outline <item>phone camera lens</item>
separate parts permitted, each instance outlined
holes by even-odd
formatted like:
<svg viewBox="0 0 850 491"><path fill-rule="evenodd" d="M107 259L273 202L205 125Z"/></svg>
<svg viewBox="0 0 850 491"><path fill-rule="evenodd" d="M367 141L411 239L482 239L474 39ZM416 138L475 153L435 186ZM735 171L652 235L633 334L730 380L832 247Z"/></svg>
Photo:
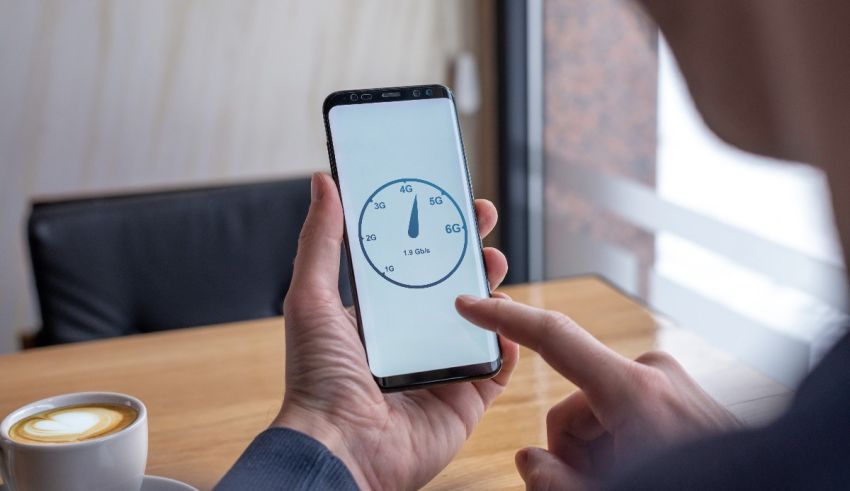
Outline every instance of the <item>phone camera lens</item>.
<svg viewBox="0 0 850 491"><path fill-rule="evenodd" d="M425 90L425 95L431 97L433 93L431 88Z"/></svg>
<svg viewBox="0 0 850 491"><path fill-rule="evenodd" d="M354 93L350 94L350 99L352 102L356 102L358 99L358 95Z"/></svg>
<svg viewBox="0 0 850 491"><path fill-rule="evenodd" d="M421 92L420 91L419 89L415 89L412 91L412 95L415 97L419 97Z"/></svg>

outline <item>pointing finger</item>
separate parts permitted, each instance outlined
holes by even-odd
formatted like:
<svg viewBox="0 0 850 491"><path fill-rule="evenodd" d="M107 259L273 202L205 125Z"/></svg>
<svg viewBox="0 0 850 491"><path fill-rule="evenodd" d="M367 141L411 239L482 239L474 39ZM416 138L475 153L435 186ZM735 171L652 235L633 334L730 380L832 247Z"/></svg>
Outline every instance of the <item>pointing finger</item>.
<svg viewBox="0 0 850 491"><path fill-rule="evenodd" d="M519 303L497 298L481 298L463 295L456 300L456 308L461 315L474 324L504 336L539 353L547 363L564 376L586 391L589 398L600 398L597 403L615 402L622 393L625 375L632 362L611 350L563 314L527 306Z"/></svg>

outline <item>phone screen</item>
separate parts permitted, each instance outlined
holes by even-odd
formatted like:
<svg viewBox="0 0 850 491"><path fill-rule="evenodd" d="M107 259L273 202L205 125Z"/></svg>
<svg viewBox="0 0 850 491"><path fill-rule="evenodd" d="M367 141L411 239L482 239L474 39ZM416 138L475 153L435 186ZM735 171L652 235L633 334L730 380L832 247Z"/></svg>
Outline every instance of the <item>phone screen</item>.
<svg viewBox="0 0 850 491"><path fill-rule="evenodd" d="M469 294L484 297L489 294L458 123L453 102L449 97L333 106L327 115L342 200L360 318L370 369L377 378L494 362L500 357L496 336L469 323L456 312L454 302L459 294Z"/></svg>

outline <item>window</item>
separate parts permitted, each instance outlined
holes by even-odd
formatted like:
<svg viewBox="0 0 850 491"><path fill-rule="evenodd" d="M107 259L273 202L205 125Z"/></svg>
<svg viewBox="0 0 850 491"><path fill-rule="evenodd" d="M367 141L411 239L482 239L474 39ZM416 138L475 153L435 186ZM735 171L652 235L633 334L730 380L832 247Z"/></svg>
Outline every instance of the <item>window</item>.
<svg viewBox="0 0 850 491"><path fill-rule="evenodd" d="M825 178L818 169L799 163L782 162L747 154L722 143L705 126L695 110L671 54L654 25L634 3L609 0L535 0L527 3L525 29L526 71L525 102L528 160L503 171L503 179L520 169L529 182L522 195L527 211L527 259L532 280L536 261L544 279L591 273L599 274L710 341L782 382L794 385L843 330L847 322L847 286ZM503 190L502 202L516 202ZM535 157L543 164L536 170Z"/></svg>

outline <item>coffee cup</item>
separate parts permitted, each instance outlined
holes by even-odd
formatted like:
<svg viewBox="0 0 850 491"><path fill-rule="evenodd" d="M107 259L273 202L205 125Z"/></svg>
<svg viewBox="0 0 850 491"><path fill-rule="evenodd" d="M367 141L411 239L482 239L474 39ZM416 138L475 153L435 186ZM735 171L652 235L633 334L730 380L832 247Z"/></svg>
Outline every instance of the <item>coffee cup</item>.
<svg viewBox="0 0 850 491"><path fill-rule="evenodd" d="M101 392L85 392L61 395L30 403L12 412L0 424L0 474L10 491L88 491L92 490L125 491L139 491L142 485L147 457L148 433L146 408L138 399L124 394Z"/></svg>

